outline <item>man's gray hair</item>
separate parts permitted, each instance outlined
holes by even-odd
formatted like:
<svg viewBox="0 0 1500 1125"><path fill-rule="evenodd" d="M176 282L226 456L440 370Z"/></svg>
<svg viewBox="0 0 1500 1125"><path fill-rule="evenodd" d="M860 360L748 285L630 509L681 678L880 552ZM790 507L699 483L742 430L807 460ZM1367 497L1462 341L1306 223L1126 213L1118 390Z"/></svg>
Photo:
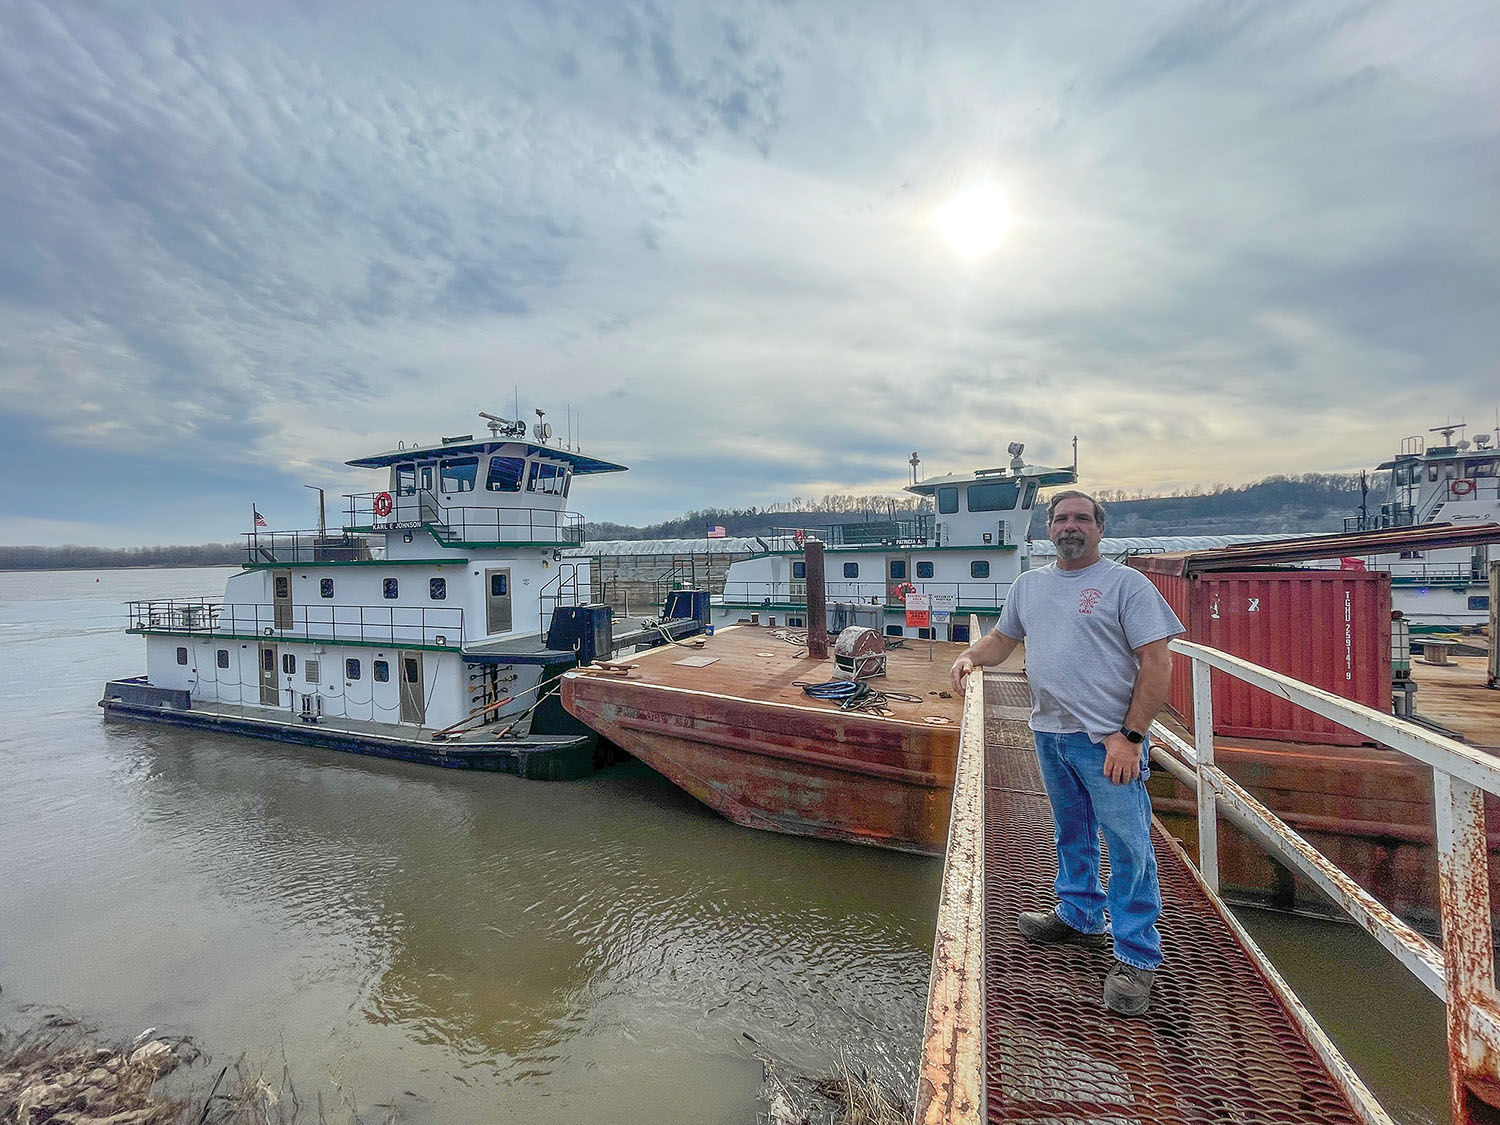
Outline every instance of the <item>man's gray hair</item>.
<svg viewBox="0 0 1500 1125"><path fill-rule="evenodd" d="M1055 508L1061 501L1074 498L1079 498L1087 500L1092 504L1095 522L1101 527L1105 526L1106 518L1106 510L1103 504L1090 495L1079 490L1066 490L1050 497L1048 504L1048 524L1052 522Z"/></svg>

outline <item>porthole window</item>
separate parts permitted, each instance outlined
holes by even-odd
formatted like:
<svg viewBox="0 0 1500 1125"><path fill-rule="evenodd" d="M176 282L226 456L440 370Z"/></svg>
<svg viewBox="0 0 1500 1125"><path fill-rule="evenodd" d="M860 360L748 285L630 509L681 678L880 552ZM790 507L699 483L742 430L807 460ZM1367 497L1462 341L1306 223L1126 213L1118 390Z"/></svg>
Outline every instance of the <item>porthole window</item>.
<svg viewBox="0 0 1500 1125"><path fill-rule="evenodd" d="M990 563L986 560L977 560L971 562L970 573L971 571L971 578L978 579L988 579L990 576Z"/></svg>
<svg viewBox="0 0 1500 1125"><path fill-rule="evenodd" d="M850 579L854 579L859 577L859 563L847 562L843 564L843 577Z"/></svg>
<svg viewBox="0 0 1500 1125"><path fill-rule="evenodd" d="M227 649L218 649L216 655L216 664L219 669L226 669L229 667L229 653Z"/></svg>
<svg viewBox="0 0 1500 1125"><path fill-rule="evenodd" d="M354 658L346 659L346 668L345 672L347 680L354 681L361 679L361 665L360 660Z"/></svg>
<svg viewBox="0 0 1500 1125"><path fill-rule="evenodd" d="M295 674L297 662L295 654L287 653L282 655L282 669L285 674L290 675Z"/></svg>
<svg viewBox="0 0 1500 1125"><path fill-rule="evenodd" d="M919 579L931 579L934 574L934 564L930 561L918 561L915 565L916 577Z"/></svg>
<svg viewBox="0 0 1500 1125"><path fill-rule="evenodd" d="M275 597L279 599L285 599L289 597L289 576L276 576L275 581Z"/></svg>
<svg viewBox="0 0 1500 1125"><path fill-rule="evenodd" d="M275 657L274 650L270 648L266 648L262 650L262 670L268 672L274 672L275 668Z"/></svg>
<svg viewBox="0 0 1500 1125"><path fill-rule="evenodd" d="M1473 595L1467 597L1468 609L1471 611L1487 611L1490 607L1490 597L1487 595Z"/></svg>
<svg viewBox="0 0 1500 1125"><path fill-rule="evenodd" d="M389 682L389 665L388 661L378 659L373 662L373 677L376 682Z"/></svg>
<svg viewBox="0 0 1500 1125"><path fill-rule="evenodd" d="M188 661L188 651L186 647L178 647L176 650L176 662L180 665L187 665Z"/></svg>
<svg viewBox="0 0 1500 1125"><path fill-rule="evenodd" d="M904 580L907 576L907 568L905 560L893 559L889 563L889 577L893 580Z"/></svg>
<svg viewBox="0 0 1500 1125"><path fill-rule="evenodd" d="M806 575L806 565L804 561L794 561L792 564L792 577L795 579L805 579Z"/></svg>
<svg viewBox="0 0 1500 1125"><path fill-rule="evenodd" d="M388 600L396 600L399 596L399 580L395 578L384 578L382 585L383 597Z"/></svg>
<svg viewBox="0 0 1500 1125"><path fill-rule="evenodd" d="M334 596L334 579L330 578L322 578L320 581L320 597L326 599L332 599Z"/></svg>
<svg viewBox="0 0 1500 1125"><path fill-rule="evenodd" d="M429 595L431 600L446 600L446 579L442 577L436 577L429 580Z"/></svg>

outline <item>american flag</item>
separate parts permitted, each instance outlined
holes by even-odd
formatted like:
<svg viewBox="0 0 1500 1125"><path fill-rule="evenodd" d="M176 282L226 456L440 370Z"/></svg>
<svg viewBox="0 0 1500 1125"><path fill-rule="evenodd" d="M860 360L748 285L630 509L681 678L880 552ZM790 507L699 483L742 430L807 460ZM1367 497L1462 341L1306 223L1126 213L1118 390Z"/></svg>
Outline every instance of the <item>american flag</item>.
<svg viewBox="0 0 1500 1125"><path fill-rule="evenodd" d="M264 528L269 526L264 516L256 510L253 506L252 510L254 515L254 523L257 528Z"/></svg>
<svg viewBox="0 0 1500 1125"><path fill-rule="evenodd" d="M726 530L724 526L720 525L713 525L708 528L706 538L726 538Z"/></svg>

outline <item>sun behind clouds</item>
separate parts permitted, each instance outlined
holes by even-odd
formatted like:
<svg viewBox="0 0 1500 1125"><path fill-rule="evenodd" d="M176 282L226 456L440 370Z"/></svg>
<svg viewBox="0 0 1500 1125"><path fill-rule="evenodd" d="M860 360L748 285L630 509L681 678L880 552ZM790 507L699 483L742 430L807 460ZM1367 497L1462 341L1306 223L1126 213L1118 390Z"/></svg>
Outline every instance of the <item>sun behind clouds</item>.
<svg viewBox="0 0 1500 1125"><path fill-rule="evenodd" d="M993 185L981 185L960 191L943 203L934 214L933 222L942 236L957 253L966 258L978 258L995 250L1003 243L1014 221L1012 213L1002 193Z"/></svg>

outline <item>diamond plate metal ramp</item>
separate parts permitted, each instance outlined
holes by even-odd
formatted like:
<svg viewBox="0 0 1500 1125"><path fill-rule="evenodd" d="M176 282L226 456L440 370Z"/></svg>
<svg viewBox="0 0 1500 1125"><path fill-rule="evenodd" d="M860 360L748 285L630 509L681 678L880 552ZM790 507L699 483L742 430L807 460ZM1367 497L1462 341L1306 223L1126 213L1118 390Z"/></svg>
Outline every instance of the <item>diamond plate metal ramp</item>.
<svg viewBox="0 0 1500 1125"><path fill-rule="evenodd" d="M1347 1100L1337 1072L1324 1062L1301 1024L1223 911L1202 886L1176 842L1153 820L1153 835L1165 906L1161 923L1165 962L1157 976L1150 1011L1133 1020L1111 1014L1102 1003L1102 982L1112 962L1111 952L1031 945L1016 930L1017 913L1051 906L1056 863L1052 820L1029 736L1018 735L1016 706L1010 692L995 692L997 704L986 707L984 819L984 1071L988 1121L1060 1125L1295 1123L1318 1125L1365 1120Z"/></svg>

